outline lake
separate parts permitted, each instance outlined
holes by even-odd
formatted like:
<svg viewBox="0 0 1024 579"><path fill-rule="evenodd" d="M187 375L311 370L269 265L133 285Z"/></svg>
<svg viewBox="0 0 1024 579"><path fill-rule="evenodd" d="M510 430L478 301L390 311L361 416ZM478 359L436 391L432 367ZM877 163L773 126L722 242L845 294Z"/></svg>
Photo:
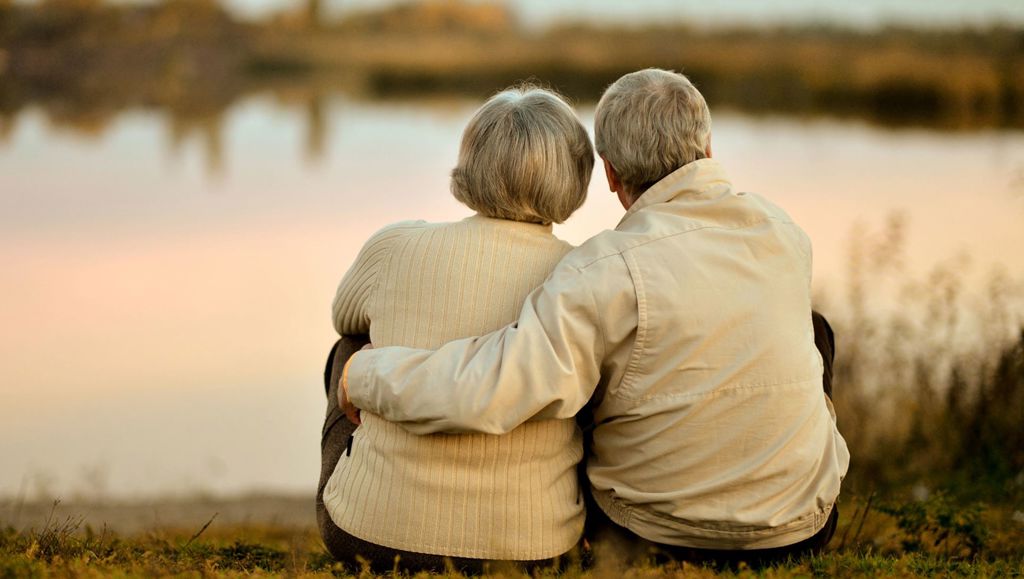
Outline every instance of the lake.
<svg viewBox="0 0 1024 579"><path fill-rule="evenodd" d="M237 101L220 120L182 128L155 111L127 111L86 130L71 130L29 107L0 138L0 319L5 327L0 335L0 496L132 497L261 491L312 492L319 471L318 439L323 409L322 363L334 336L329 313L333 290L365 239L379 227L401 219L458 220L470 214L448 195L448 172L454 164L461 130L479 102L443 99L373 102L336 94L313 107L259 95ZM837 310L842 307L851 243L883 237L888 221L903 223L901 277L925 280L935 264L963 268L964 285L982 300L989 277L999 274L1019 285L1024 269L1024 131L943 132L921 129L890 130L853 121L755 116L715 110L714 149L738 188L762 193L786 209L814 240L816 295ZM555 233L575 243L616 224L622 212L597 171L585 207ZM580 112L592 127L592 108Z"/></svg>

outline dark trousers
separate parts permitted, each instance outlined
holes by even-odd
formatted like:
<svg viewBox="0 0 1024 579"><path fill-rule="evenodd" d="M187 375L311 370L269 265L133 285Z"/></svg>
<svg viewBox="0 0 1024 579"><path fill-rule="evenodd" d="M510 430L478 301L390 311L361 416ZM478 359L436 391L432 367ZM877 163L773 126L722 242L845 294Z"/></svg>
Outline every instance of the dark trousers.
<svg viewBox="0 0 1024 579"><path fill-rule="evenodd" d="M660 544L640 537L612 521L594 501L585 473L581 467L581 486L585 491L587 519L584 537L594 548L594 556L601 562L607 560L630 564L634 558L653 558L657 561L685 561L693 563L735 568L740 562L757 567L821 552L834 535L838 517L838 506L834 505L825 526L813 536L795 544L777 548L750 550L729 550L699 549ZM824 362L823 391L831 400L832 394L832 380L835 346L833 330L825 318L817 312L812 312L815 344Z"/></svg>
<svg viewBox="0 0 1024 579"><path fill-rule="evenodd" d="M366 566L379 574L395 570L413 573L423 571L443 572L452 569L467 574L480 574L486 572L519 571L557 567L566 561L560 559L522 562L501 562L418 553L385 547L358 538L337 527L329 515L323 501L323 491L338 462L343 460L356 427L348 420L338 406L337 391L342 369L347 359L369 341L366 336L343 337L336 342L329 355L324 373L327 408L321 443L322 466L316 497L316 509L318 524L322 539L329 552L339 561L358 570Z"/></svg>

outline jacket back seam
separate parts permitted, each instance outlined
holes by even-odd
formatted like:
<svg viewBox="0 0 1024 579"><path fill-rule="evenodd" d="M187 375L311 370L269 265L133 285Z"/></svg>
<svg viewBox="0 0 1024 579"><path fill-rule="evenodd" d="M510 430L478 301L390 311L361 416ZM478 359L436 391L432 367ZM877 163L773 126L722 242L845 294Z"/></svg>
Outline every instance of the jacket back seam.
<svg viewBox="0 0 1024 579"><path fill-rule="evenodd" d="M645 288L638 266L635 262L635 258L632 254L622 253L621 257L632 281L637 305L637 321L636 336L621 379L615 389L609 389L608 394L614 397L623 398L618 394L626 389L633 387L639 374L640 359L643 354L646 342L648 313L646 301Z"/></svg>

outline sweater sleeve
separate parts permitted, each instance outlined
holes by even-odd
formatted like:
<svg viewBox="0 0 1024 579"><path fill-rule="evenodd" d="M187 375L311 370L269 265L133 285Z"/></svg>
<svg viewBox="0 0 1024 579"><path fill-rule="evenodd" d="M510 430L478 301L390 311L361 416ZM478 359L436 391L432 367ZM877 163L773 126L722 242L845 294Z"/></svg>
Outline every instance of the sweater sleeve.
<svg viewBox="0 0 1024 579"><path fill-rule="evenodd" d="M546 282L528 297L517 322L482 337L452 341L435 352L407 348L389 347L360 352L352 358L347 381L350 398L357 407L397 423L413 433L460 432L507 433L529 419L571 418L586 404L598 384L604 348L597 304L585 274L573 267L560 265Z"/></svg>
<svg viewBox="0 0 1024 579"><path fill-rule="evenodd" d="M333 321L336 331L342 335L368 334L370 326L369 312L377 279L386 263L389 253L397 240L408 231L422 226L424 222L407 221L387 226L372 235L363 247L338 286L332 307Z"/></svg>

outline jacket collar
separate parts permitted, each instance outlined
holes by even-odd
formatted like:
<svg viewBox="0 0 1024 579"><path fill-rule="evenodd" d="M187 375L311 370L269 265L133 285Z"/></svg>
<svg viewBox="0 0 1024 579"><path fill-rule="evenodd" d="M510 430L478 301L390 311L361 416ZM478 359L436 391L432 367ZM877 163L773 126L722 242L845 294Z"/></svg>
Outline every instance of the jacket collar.
<svg viewBox="0 0 1024 579"><path fill-rule="evenodd" d="M725 184L727 189L731 190L728 178L724 170L716 160L709 158L693 161L676 170L653 185L628 209L620 222L620 225L633 215L647 207L660 203L668 202L685 195L687 199L697 200L720 196L722 192L721 185Z"/></svg>

